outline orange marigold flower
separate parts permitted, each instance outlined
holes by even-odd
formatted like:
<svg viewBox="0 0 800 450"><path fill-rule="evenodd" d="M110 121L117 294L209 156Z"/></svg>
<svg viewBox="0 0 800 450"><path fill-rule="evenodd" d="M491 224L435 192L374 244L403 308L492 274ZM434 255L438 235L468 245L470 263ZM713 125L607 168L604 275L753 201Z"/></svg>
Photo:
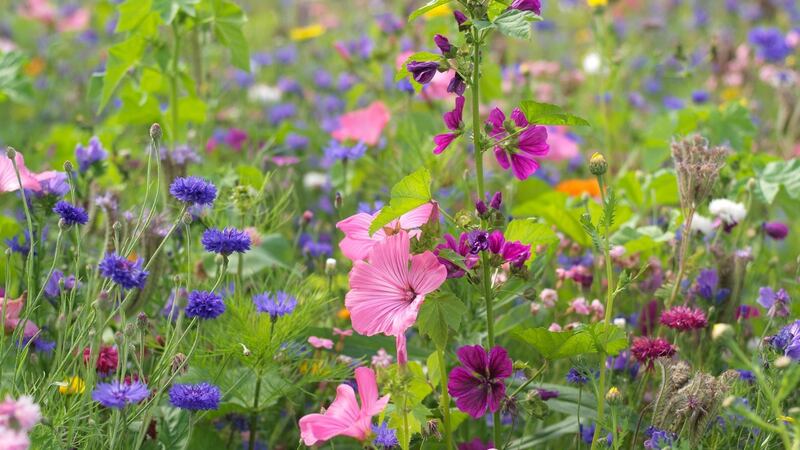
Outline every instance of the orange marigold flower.
<svg viewBox="0 0 800 450"><path fill-rule="evenodd" d="M349 319L350 315L350 311L345 308L342 308L338 311L337 316L338 318L344 320Z"/></svg>
<svg viewBox="0 0 800 450"><path fill-rule="evenodd" d="M600 186L595 178L590 179L568 179L560 182L556 187L556 191L568 194L573 197L579 197L585 193L586 193L594 197L600 197Z"/></svg>

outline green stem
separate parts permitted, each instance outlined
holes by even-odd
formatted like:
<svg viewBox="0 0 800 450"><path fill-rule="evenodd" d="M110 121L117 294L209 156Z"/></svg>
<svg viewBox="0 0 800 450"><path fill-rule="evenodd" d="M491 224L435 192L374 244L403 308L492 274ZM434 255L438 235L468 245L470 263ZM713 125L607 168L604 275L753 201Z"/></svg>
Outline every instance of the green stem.
<svg viewBox="0 0 800 450"><path fill-rule="evenodd" d="M256 373L257 377L252 410L251 414L249 432L249 439L248 450L254 450L256 441L258 417L258 411L260 392L262 381L262 377L259 369Z"/></svg>
<svg viewBox="0 0 800 450"><path fill-rule="evenodd" d="M480 100L480 90L479 86L480 78L480 44L478 36L479 32L473 28L472 37L473 35L473 50L472 59L473 63L472 84L472 117L473 139L477 180L477 199L483 198L484 192L483 156L480 140L480 136L481 128L479 106Z"/></svg>
<svg viewBox="0 0 800 450"><path fill-rule="evenodd" d="M178 106L178 86L179 70L178 72L180 49L180 37L177 20L172 22L172 32L174 40L174 46L171 64L171 69L170 100L172 128L171 131L171 141L172 150L174 151L177 141L179 115ZM155 156L160 159L160 154Z"/></svg>
<svg viewBox="0 0 800 450"><path fill-rule="evenodd" d="M443 417L445 437L445 449L450 450L452 447L452 435L450 413L450 400L448 390L448 375L444 356L444 352L442 348L438 348L437 353L440 375L441 394L440 405Z"/></svg>
<svg viewBox="0 0 800 450"><path fill-rule="evenodd" d="M29 249L26 261L27 289L29 290L33 288L34 284L33 275L33 265L35 250L35 240L32 217L31 213L29 209L26 195L21 178L20 172L15 159L16 151L8 148L14 152L14 157L8 157L11 161L19 185L19 189L23 204L29 235Z"/></svg>

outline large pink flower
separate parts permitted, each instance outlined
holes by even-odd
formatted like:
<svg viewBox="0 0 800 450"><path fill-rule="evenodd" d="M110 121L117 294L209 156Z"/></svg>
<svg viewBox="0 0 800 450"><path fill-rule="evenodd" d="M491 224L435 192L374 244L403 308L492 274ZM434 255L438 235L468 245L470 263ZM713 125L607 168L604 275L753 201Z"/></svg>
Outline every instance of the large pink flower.
<svg viewBox="0 0 800 450"><path fill-rule="evenodd" d="M5 333L10 334L24 321L23 338L30 339L39 333L39 327L30 320L25 321L21 317L21 313L27 297L27 293L23 293L19 298L11 300L0 297L0 312L4 317Z"/></svg>
<svg viewBox="0 0 800 450"><path fill-rule="evenodd" d="M12 192L18 190L20 185L11 160L4 155L0 155L0 192ZM17 151L15 157L15 161L20 174L23 188L38 191L42 188L35 175L29 171L25 165L23 155Z"/></svg>
<svg viewBox="0 0 800 450"><path fill-rule="evenodd" d="M349 140L356 141L360 141L368 145L376 145L380 138L383 129L389 121L391 116L390 112L383 102L376 101L365 108L349 112L342 115L339 119L339 128L332 132L332 137L342 142Z"/></svg>
<svg viewBox="0 0 800 450"><path fill-rule="evenodd" d="M402 230L397 234L389 236L384 240L374 244L369 255L369 263L362 261L356 261L350 273L350 291L346 294L345 305L349 311L353 327L360 334L370 336L380 333L396 337L398 359L398 363L403 364L407 361L405 331L413 325L426 295L438 289L447 277L447 270L430 250L412 257L410 250L410 238L407 232Z"/></svg>
<svg viewBox="0 0 800 450"><path fill-rule="evenodd" d="M376 231L373 235L369 235L369 227L378 214L359 213L349 217L337 223L336 227L346 235L338 245L345 256L353 261L366 259L375 243L382 241L389 235L401 230L411 231L412 237L419 234L419 228L432 219L438 220L438 206L434 201L423 205L403 215L399 219Z"/></svg>
<svg viewBox="0 0 800 450"><path fill-rule="evenodd" d="M364 367L355 368L355 377L362 406L358 405L353 388L346 384L342 384L337 387L337 394L335 399L323 414L310 414L300 418L299 425L302 439L305 445L310 446L326 441L336 436L348 436L363 441L371 433L372 417L383 411L389 400L389 395L378 398L378 389L374 370Z"/></svg>
<svg viewBox="0 0 800 450"><path fill-rule="evenodd" d="M543 157L545 159L555 161L571 160L580 154L580 150L578 142L571 136L567 132L567 128L562 126L557 126L553 127L546 127L548 132L547 137L547 143L550 149L549 153Z"/></svg>

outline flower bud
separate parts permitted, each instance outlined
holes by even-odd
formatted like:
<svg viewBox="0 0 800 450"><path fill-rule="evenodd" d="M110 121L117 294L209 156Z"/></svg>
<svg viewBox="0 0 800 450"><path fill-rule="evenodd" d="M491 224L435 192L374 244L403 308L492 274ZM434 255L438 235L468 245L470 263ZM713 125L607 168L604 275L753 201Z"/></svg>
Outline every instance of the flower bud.
<svg viewBox="0 0 800 450"><path fill-rule="evenodd" d="M781 369L788 367L792 363L792 359L789 357L784 355L777 358L774 363L775 367Z"/></svg>
<svg viewBox="0 0 800 450"><path fill-rule="evenodd" d="M442 436L439 430L439 423L437 419L432 419L427 421L422 432L423 436L427 437L431 437L437 440L441 440Z"/></svg>
<svg viewBox="0 0 800 450"><path fill-rule="evenodd" d="M65 171L65 172L69 173L73 172L74 168L72 163L70 163L72 162L68 160L64 162L63 167Z"/></svg>
<svg viewBox="0 0 800 450"><path fill-rule="evenodd" d="M591 157L589 163L589 170L593 175L598 176L605 174L608 168L608 164L604 156L600 152L595 152Z"/></svg>
<svg viewBox="0 0 800 450"><path fill-rule="evenodd" d="M314 214L311 210L307 210L302 214L302 219L303 225L305 225L309 223L313 220Z"/></svg>
<svg viewBox="0 0 800 450"><path fill-rule="evenodd" d="M152 140L157 142L161 140L163 132L161 126L157 123L153 123L150 128L149 133Z"/></svg>
<svg viewBox="0 0 800 450"><path fill-rule="evenodd" d="M335 195L334 204L335 209L337 209L337 210L341 208L343 203L343 198L341 192L337 191Z"/></svg>
<svg viewBox="0 0 800 450"><path fill-rule="evenodd" d="M724 323L715 323L712 328L712 339L716 341L732 336L735 333L731 325Z"/></svg>
<svg viewBox="0 0 800 450"><path fill-rule="evenodd" d="M147 330L149 326L149 322L147 314L144 312L140 312L137 316L137 326L141 331L145 331Z"/></svg>
<svg viewBox="0 0 800 450"><path fill-rule="evenodd" d="M612 386L607 392L605 398L608 402L613 403L615 403L621 400L622 396L621 392L620 391L616 386Z"/></svg>
<svg viewBox="0 0 800 450"><path fill-rule="evenodd" d="M500 209L500 208L502 204L502 194L499 190L493 194L493 195L490 201L489 207L496 210Z"/></svg>
<svg viewBox="0 0 800 450"><path fill-rule="evenodd" d="M488 211L488 209L486 205L483 201L484 200L477 200L475 204L475 207L477 212L479 216L484 216Z"/></svg>
<svg viewBox="0 0 800 450"><path fill-rule="evenodd" d="M15 158L16 154L16 150L12 147L8 146L10 147L7 147L6 154L8 158L13 160Z"/></svg>
<svg viewBox="0 0 800 450"><path fill-rule="evenodd" d="M171 370L172 374L186 374L189 368L186 355L182 353L176 353L173 358L171 364Z"/></svg>
<svg viewBox="0 0 800 450"><path fill-rule="evenodd" d="M252 352L242 343L240 343L241 346L243 350L243 354L246 358L247 357L251 356Z"/></svg>
<svg viewBox="0 0 800 450"><path fill-rule="evenodd" d="M337 263L336 259L332 258L327 258L325 264L325 271L326 275L330 275L329 276L334 274L336 270Z"/></svg>

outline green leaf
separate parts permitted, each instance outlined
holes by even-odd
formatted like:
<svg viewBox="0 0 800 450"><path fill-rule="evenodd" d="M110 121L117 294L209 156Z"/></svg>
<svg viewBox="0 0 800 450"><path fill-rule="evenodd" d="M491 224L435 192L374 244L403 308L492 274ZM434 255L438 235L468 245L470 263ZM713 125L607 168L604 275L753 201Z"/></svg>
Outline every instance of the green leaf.
<svg viewBox="0 0 800 450"><path fill-rule="evenodd" d="M142 59L145 43L144 39L138 35L133 35L126 40L115 45L110 48L103 83L100 102L98 109L98 113L102 112L122 79L129 70Z"/></svg>
<svg viewBox="0 0 800 450"><path fill-rule="evenodd" d="M542 20L539 16L532 12L515 9L508 9L495 18L493 23L498 30L506 36L518 39L526 40L530 39L532 35L531 26L531 22L537 20Z"/></svg>
<svg viewBox="0 0 800 450"><path fill-rule="evenodd" d="M425 301L420 309L417 322L420 333L428 335L439 348L443 348L447 342L449 328L457 331L462 318L467 312L465 305L453 295L447 295L435 296L430 297Z"/></svg>
<svg viewBox="0 0 800 450"><path fill-rule="evenodd" d="M410 211L431 201L432 197L431 190L431 176L427 169L424 167L405 177L392 187L390 201L388 205L381 209L380 214L373 220L368 233L373 234L378 230L393 220Z"/></svg>
<svg viewBox="0 0 800 450"><path fill-rule="evenodd" d="M195 5L199 3L200 0L154 0L153 10L159 14L163 21L167 24L171 24L179 12L182 11L187 15L191 17L195 17L196 13Z"/></svg>
<svg viewBox="0 0 800 450"><path fill-rule="evenodd" d="M622 350L627 347L627 338L623 330L613 325L605 326L599 322L590 325L580 327L570 331L554 332L542 327L517 330L511 335L517 339L534 347L544 358L552 360L572 357L585 354L602 353L612 355L618 354Z"/></svg>
<svg viewBox="0 0 800 450"><path fill-rule="evenodd" d="M504 236L507 241L520 241L521 243L530 245L534 251L538 245L549 245L558 241L558 237L551 227L545 224L523 219L518 219L510 222L504 232ZM532 250L532 257L535 253Z"/></svg>
<svg viewBox="0 0 800 450"><path fill-rule="evenodd" d="M428 3L412 12L408 19L409 22L414 20L418 17L424 14L429 11L434 9L440 6L448 4L452 0L430 0Z"/></svg>
<svg viewBox="0 0 800 450"><path fill-rule="evenodd" d="M117 8L119 16L115 30L115 33L121 33L134 30L153 12L151 11L153 0L127 0L119 4Z"/></svg>
<svg viewBox="0 0 800 450"><path fill-rule="evenodd" d="M19 103L27 103L31 101L33 97L33 89L30 80L24 75L23 66L25 62L24 56L21 52L15 51L0 53L0 102L6 98Z"/></svg>
<svg viewBox="0 0 800 450"><path fill-rule="evenodd" d="M179 408L161 407L162 420L158 422L160 425L157 430L158 440L165 448L185 448L189 435L188 431L191 426L189 412Z"/></svg>
<svg viewBox="0 0 800 450"><path fill-rule="evenodd" d="M528 100L521 102L520 108L529 122L542 125L588 126L590 126L589 122L578 116L566 112L560 107L556 105Z"/></svg>
<svg viewBox="0 0 800 450"><path fill-rule="evenodd" d="M243 26L247 19L241 8L234 2L227 0L214 0L213 7L214 12L213 27L217 39L230 50L232 57L232 63L237 67L246 71L250 71L250 58L248 45L243 32Z"/></svg>
<svg viewBox="0 0 800 450"><path fill-rule="evenodd" d="M777 161L767 164L761 172L757 174L757 192L768 204L772 204L780 191L783 188L791 199L795 200L800 199L800 159L794 159L786 161Z"/></svg>

